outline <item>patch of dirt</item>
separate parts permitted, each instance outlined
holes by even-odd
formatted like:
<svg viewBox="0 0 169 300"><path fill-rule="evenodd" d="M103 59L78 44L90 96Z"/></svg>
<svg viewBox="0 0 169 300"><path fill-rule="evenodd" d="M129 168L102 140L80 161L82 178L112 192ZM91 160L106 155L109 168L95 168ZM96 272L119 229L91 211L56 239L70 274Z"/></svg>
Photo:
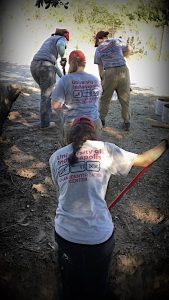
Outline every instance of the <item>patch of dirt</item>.
<svg viewBox="0 0 169 300"><path fill-rule="evenodd" d="M52 183L48 161L51 154L60 147L59 138L59 129L54 128L46 132L39 129L39 107L40 95L39 90L32 80L29 70L29 66L23 66L1 63L1 81L12 83L20 83L24 88L24 92L18 98L12 107L9 117L4 126L3 133L0 139L0 212L1 217L0 232L0 277L1 299L32 300L59 300L61 284L60 275L57 260L57 246L54 239L54 218L57 201L56 191ZM150 167L147 171L111 210L113 220L115 224L115 240L116 244L111 268L110 283L112 287L112 298L119 300L134 300L167 299L169 291L169 231L167 225L158 235L152 234L155 225L169 218L169 151ZM155 115L154 104L157 97L150 90L142 89L133 85L131 96L131 107L132 115L130 132L124 132L121 128L120 106L118 101L112 101L107 120L107 125L102 134L102 140L113 142L127 150L139 153L155 145L169 133L169 129L152 127L153 123L160 122L160 118ZM109 183L106 199L109 206L115 198L141 169L133 168L127 177L112 177Z"/></svg>

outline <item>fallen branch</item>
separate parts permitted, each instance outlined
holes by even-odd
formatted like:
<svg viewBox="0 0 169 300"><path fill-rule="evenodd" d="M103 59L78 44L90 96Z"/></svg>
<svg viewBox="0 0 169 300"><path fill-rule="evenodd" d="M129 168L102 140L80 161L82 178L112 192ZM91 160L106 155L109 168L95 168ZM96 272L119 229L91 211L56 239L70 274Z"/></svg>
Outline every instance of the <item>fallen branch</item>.
<svg viewBox="0 0 169 300"><path fill-rule="evenodd" d="M151 127L162 128L169 129L169 124L163 123L155 123L151 125L153 126Z"/></svg>
<svg viewBox="0 0 169 300"><path fill-rule="evenodd" d="M16 189L20 191L20 192L24 194L26 192L23 191L15 184L11 173L9 173L10 178L12 182Z"/></svg>

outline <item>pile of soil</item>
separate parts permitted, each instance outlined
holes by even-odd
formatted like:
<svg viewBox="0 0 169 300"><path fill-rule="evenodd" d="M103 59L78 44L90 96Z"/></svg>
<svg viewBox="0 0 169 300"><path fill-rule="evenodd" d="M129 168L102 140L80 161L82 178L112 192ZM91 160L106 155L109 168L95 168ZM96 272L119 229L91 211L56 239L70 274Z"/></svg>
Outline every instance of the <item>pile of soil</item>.
<svg viewBox="0 0 169 300"><path fill-rule="evenodd" d="M1 81L8 83L20 83L24 90L13 105L9 116L4 125L3 132L0 138L0 213L1 217L0 232L0 289L1 299L32 300L60 300L61 282L57 259L57 245L54 239L54 217L57 204L57 195L51 179L48 161L51 154L60 147L60 138L59 125L47 131L40 130L39 123L39 113L40 91L33 81L29 71L29 66L22 66L6 63L0 63ZM169 292L169 231L167 226L158 234L154 230L154 226L169 219L169 151L150 167L147 171L111 210L113 220L115 224L115 240L116 244L111 266L110 283L112 290L112 299L123 300L134 300L167 299ZM157 144L161 139L166 137L169 132L168 128L151 126L157 122L161 124L159 116L155 115L154 105L157 98L150 89L142 89L132 84L131 101L131 128L130 132L124 132L121 127L122 123L119 101L112 101L107 119L106 127L102 133L102 140L113 142L127 150L140 153ZM133 168L127 177L111 177L106 197L108 206L113 200L141 169Z"/></svg>

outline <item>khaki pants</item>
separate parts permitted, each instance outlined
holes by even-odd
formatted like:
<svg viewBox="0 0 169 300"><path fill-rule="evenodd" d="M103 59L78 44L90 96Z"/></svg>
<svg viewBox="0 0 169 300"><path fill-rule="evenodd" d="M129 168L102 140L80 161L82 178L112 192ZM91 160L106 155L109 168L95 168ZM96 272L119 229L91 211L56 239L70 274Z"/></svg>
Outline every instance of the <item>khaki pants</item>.
<svg viewBox="0 0 169 300"><path fill-rule="evenodd" d="M130 80L129 71L126 65L121 67L113 67L105 70L104 72L104 76L102 84L103 91L101 96L99 109L100 115L101 120L105 120L105 118L108 112L110 103L114 90L116 90L121 107L121 114L124 121L125 122L129 122L130 116L129 102L130 100Z"/></svg>
<svg viewBox="0 0 169 300"><path fill-rule="evenodd" d="M63 127L64 129L64 142L66 146L67 143L67 137L71 128L71 126L73 122L65 122ZM95 126L96 133L98 138L100 138L101 134L102 124L100 118L98 119L95 121L94 120Z"/></svg>

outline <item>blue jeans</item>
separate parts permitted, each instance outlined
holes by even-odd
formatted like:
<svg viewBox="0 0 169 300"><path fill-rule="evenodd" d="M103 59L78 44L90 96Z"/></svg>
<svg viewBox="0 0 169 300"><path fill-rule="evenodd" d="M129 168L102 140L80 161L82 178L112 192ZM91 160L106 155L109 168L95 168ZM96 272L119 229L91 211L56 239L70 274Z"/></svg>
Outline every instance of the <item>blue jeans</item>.
<svg viewBox="0 0 169 300"><path fill-rule="evenodd" d="M73 299L74 300L91 300L95 299L100 300L106 299L106 295L108 286L108 281L109 269L110 265L115 244L113 234L106 242L96 245L86 245L73 243L65 240L57 234L55 235L58 246L59 263L61 271L63 284L63 300Z"/></svg>
<svg viewBox="0 0 169 300"><path fill-rule="evenodd" d="M30 68L32 76L41 89L41 93L40 112L40 118L41 128L47 127L50 125L51 111L51 94L56 81L56 69L54 65L50 62L41 60L42 61L32 61L31 64Z"/></svg>

